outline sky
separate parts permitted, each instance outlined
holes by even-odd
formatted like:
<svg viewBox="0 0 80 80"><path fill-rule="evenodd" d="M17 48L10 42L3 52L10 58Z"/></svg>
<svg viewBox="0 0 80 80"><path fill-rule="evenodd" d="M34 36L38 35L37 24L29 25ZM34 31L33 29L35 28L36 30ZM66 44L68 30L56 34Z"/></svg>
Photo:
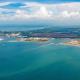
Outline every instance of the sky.
<svg viewBox="0 0 80 80"><path fill-rule="evenodd" d="M52 26L50 25L57 26L76 26L80 27L80 0L0 0L0 27L5 26L21 25L35 25L33 26L38 25L48 25Z"/></svg>

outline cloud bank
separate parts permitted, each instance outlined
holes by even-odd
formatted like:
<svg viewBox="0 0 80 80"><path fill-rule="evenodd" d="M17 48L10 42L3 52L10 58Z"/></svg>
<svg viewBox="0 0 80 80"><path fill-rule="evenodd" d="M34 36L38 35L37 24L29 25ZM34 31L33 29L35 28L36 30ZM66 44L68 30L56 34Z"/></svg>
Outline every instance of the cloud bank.
<svg viewBox="0 0 80 80"><path fill-rule="evenodd" d="M22 2L20 3L12 2L4 2L0 3L0 22L20 22L24 23L23 22L27 23L29 21L33 21L33 22L37 21L37 24L39 20L40 21L45 22L45 20L47 24L50 23L48 24L59 25L80 25L80 4L79 2L69 3L52 4L45 4L34 2L24 2L26 3Z"/></svg>

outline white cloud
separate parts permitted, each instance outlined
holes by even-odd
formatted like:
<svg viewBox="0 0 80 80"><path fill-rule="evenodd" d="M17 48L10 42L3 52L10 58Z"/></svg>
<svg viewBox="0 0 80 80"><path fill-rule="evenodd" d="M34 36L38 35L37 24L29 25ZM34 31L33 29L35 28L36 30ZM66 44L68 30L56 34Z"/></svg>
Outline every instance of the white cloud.
<svg viewBox="0 0 80 80"><path fill-rule="evenodd" d="M77 2L73 3L69 3L55 4L44 4L38 3L34 2L36 3L28 2L30 3L25 3L25 6L22 6L21 9L15 9L17 10L12 9L8 9L0 8L0 11L7 11L5 12L10 11L12 11L16 13L12 16L9 14L10 15L6 14L1 14L0 17L0 22L1 20L8 21L6 20L10 21L8 20L12 21L10 20L15 21L19 21L17 20L22 21L27 21L31 19L49 20L53 22L56 22L56 24L66 24L66 23L70 24L74 23L72 24L80 24L79 22L80 20L80 3ZM1 4L4 5L9 4L11 3L3 3L5 4Z"/></svg>
<svg viewBox="0 0 80 80"><path fill-rule="evenodd" d="M63 11L62 13L63 17L69 17L67 18L72 17L79 17L80 16L80 12L79 11L75 12L73 12Z"/></svg>
<svg viewBox="0 0 80 80"><path fill-rule="evenodd" d="M11 4L13 2L0 2L0 6L3 6Z"/></svg>

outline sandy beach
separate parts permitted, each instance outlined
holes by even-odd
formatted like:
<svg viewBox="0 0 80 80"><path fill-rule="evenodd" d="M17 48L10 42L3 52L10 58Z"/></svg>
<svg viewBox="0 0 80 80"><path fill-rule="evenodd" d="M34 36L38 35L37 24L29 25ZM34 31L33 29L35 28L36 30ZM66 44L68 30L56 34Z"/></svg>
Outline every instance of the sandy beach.
<svg viewBox="0 0 80 80"><path fill-rule="evenodd" d="M64 42L64 44L68 45L79 46L80 46L80 40L70 40L72 41Z"/></svg>

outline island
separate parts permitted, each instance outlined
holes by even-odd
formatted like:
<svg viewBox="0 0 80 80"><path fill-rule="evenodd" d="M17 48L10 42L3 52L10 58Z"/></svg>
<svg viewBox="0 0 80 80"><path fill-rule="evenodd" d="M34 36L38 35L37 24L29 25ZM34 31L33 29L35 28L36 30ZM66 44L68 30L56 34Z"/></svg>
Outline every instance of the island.
<svg viewBox="0 0 80 80"><path fill-rule="evenodd" d="M49 38L43 38L35 37L32 37L28 38L18 38L15 40L20 41L35 41L44 42L49 40Z"/></svg>
<svg viewBox="0 0 80 80"><path fill-rule="evenodd" d="M72 41L64 42L64 44L68 45L79 46L80 46L80 40L70 40Z"/></svg>

